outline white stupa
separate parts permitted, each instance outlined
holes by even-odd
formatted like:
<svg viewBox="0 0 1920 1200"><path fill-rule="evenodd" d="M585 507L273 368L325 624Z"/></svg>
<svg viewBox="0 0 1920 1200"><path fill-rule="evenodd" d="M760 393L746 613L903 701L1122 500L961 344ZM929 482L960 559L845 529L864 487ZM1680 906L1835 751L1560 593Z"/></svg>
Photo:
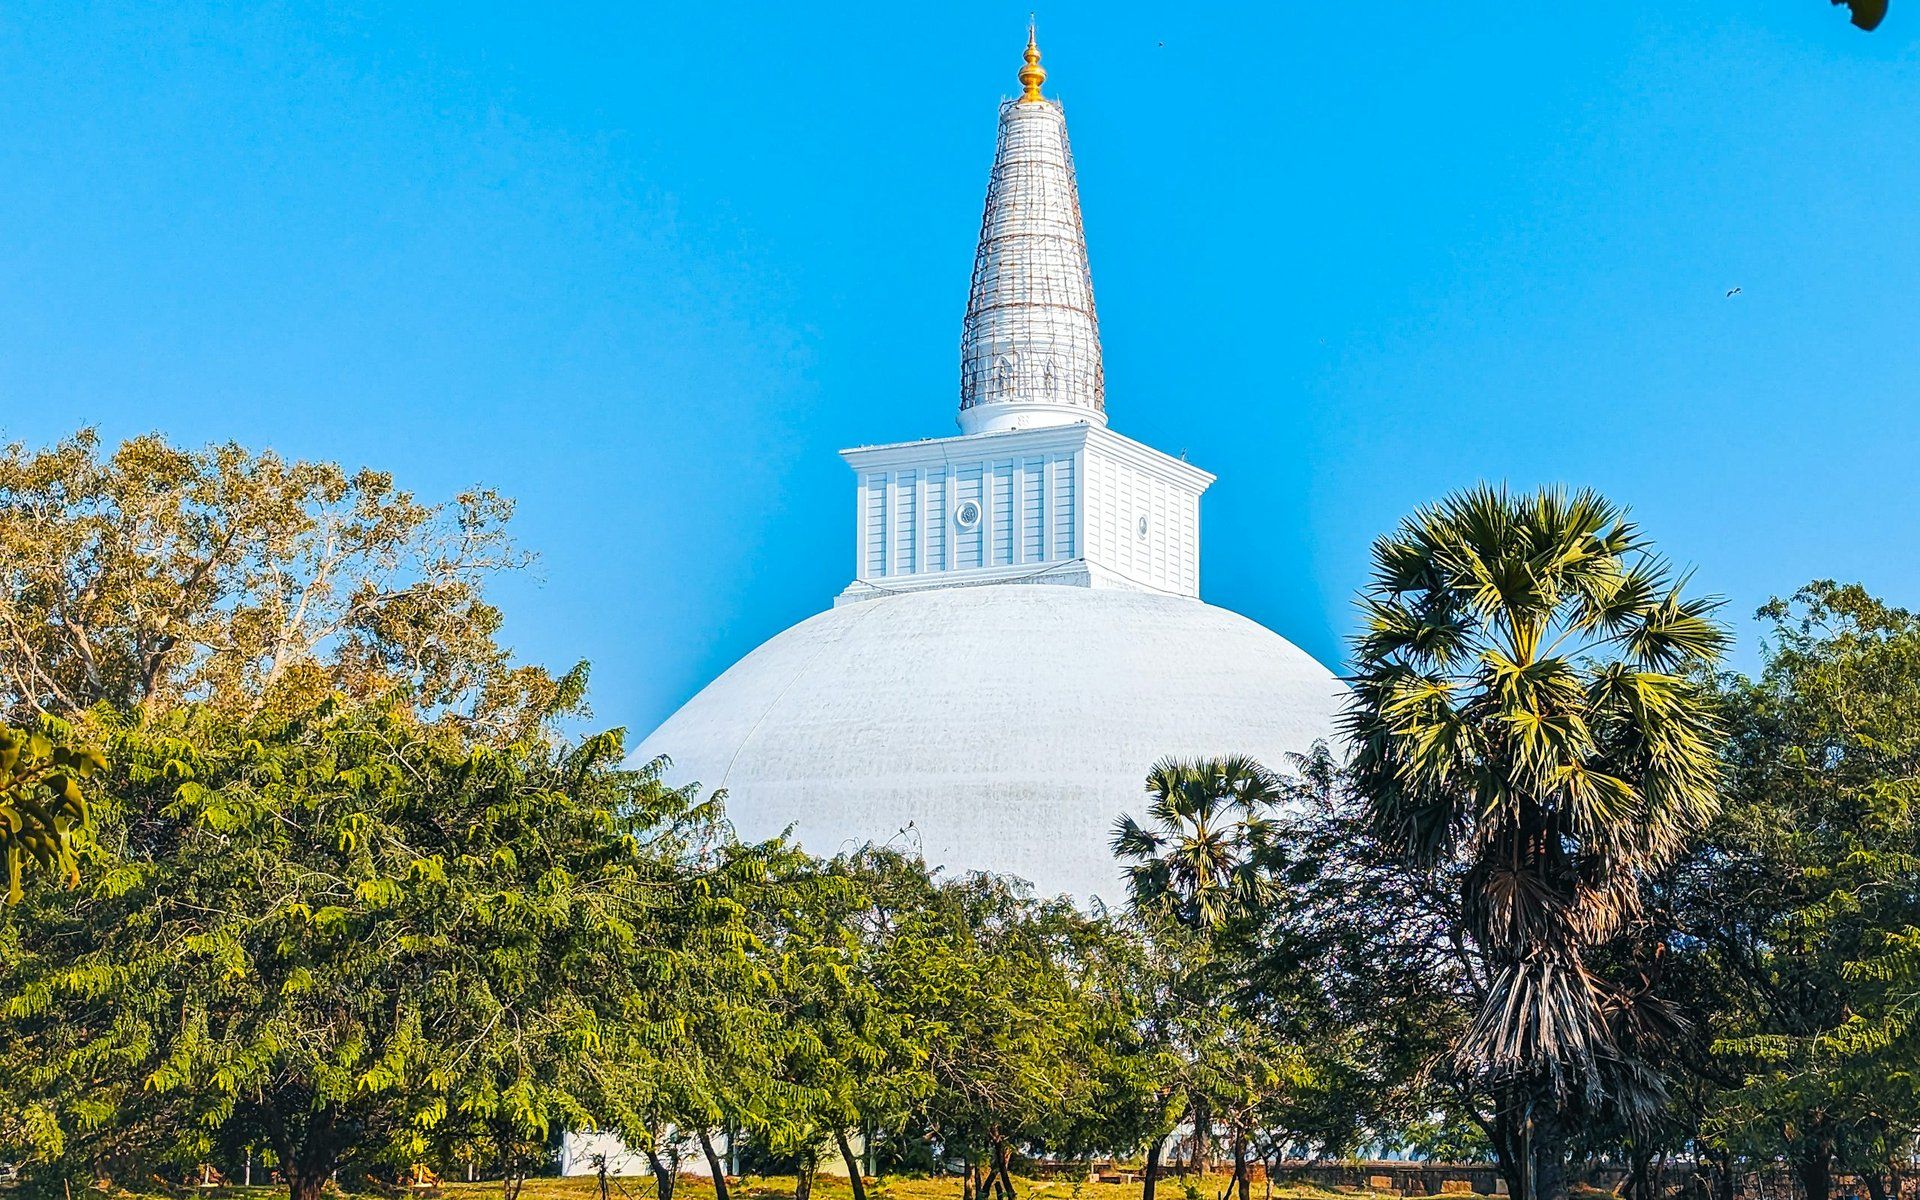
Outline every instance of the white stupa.
<svg viewBox="0 0 1920 1200"><path fill-rule="evenodd" d="M1247 753L1275 766L1332 734L1344 688L1327 669L1269 629L1199 600L1199 500L1212 475L1108 429L1101 352L1077 191L1062 109L1042 93L1038 49L1029 38L1020 97L1004 102L961 345L960 436L843 451L857 478L855 578L829 610L780 633L729 668L643 741L638 756L669 755L674 780L727 791L727 811L743 837L767 837L789 827L809 850L828 855L872 841L914 847L951 872L986 868L1027 878L1042 892L1118 900L1124 892L1107 844L1117 815L1143 808L1143 777L1159 757Z"/></svg>

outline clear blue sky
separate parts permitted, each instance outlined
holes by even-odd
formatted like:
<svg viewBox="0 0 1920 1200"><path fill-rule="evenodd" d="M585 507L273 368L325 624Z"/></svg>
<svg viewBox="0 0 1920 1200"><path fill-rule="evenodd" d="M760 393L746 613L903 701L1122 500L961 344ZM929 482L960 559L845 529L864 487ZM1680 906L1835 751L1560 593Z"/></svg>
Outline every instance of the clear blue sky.
<svg viewBox="0 0 1920 1200"><path fill-rule="evenodd" d="M518 534L543 565L500 591L519 652L558 665L592 659L597 720L643 732L737 655L827 603L852 572L851 479L836 448L952 432L958 331L1000 97L1013 91L1028 5L107 5L24 2L0 11L0 429L36 443L92 422L113 438L155 428L189 444L221 439L388 469L430 497L482 482L519 498ZM1879 33L1860 34L1822 0L1699 0L1686 4L1148 4L1052 3L1038 14L1052 93L1064 97L1079 165L1115 428L1217 472L1204 509L1204 592L1337 663L1370 540L1412 506L1479 479L1592 484L1630 505L1662 545L1729 601L1751 666L1754 606L1815 576L1857 579L1899 603L1920 604L1920 311L1920 1L1898 0Z"/></svg>

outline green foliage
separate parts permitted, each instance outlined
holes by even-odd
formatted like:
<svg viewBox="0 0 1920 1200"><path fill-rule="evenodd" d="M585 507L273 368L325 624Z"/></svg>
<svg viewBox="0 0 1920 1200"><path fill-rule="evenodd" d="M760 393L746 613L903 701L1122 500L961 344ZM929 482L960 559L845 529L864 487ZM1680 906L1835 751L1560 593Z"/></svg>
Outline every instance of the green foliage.
<svg viewBox="0 0 1920 1200"><path fill-rule="evenodd" d="M236 722L194 708L116 730L99 808L102 863L80 895L31 899L4 926L5 1089L41 1128L29 1150L80 1154L88 1160L192 1164L235 1135L272 1147L296 1198L315 1192L337 1165L404 1167L442 1136L483 1134L501 1147L595 1118L610 1027L629 1068L673 1041L677 1015L657 1007L657 981L674 979L684 926L729 918L686 906L701 877L681 869L682 831L699 812L688 796L663 789L652 772L620 771L618 737L596 737L570 749L531 743L476 747L387 711L329 701L305 716Z"/></svg>
<svg viewBox="0 0 1920 1200"><path fill-rule="evenodd" d="M23 896L28 869L57 873L74 887L80 878L76 853L88 827L88 810L82 783L105 765L98 751L70 744L61 725L48 721L46 731L28 731L0 725L0 883L5 883L4 903L17 904Z"/></svg>
<svg viewBox="0 0 1920 1200"><path fill-rule="evenodd" d="M51 447L0 446L0 559L7 563L8 583L0 598L0 715L75 717L103 704L113 711L155 713L198 702L239 717L300 712L335 691L362 701L403 690L417 707L496 741L509 738L579 699L580 675L557 680L537 668L513 665L497 641L502 616L482 596L488 578L526 563L504 533L512 503L489 491L472 491L442 503L423 503L381 472L285 459L227 444L186 451L153 434L134 438L104 454L93 430Z"/></svg>
<svg viewBox="0 0 1920 1200"><path fill-rule="evenodd" d="M1148 779L1151 828L1123 818L1113 844L1129 867L1133 895L1128 935L1141 945L1135 987L1142 1052L1148 1055L1161 1109L1149 1137L1167 1133L1184 1117L1208 1133L1224 1132L1244 1192L1249 1155L1311 1145L1331 1154L1353 1149L1392 1128L1408 1090L1394 1073L1414 1074L1432 1037L1382 1038L1391 1020L1404 1021L1397 1033L1428 1032L1434 980L1424 975L1401 975L1374 957L1415 925L1403 920L1379 927L1385 941L1369 941L1350 917L1378 918L1393 910L1355 903L1403 873L1353 871L1355 849L1368 844L1368 830L1343 799L1343 775L1324 744L1280 774L1242 758L1158 765Z"/></svg>
<svg viewBox="0 0 1920 1200"><path fill-rule="evenodd" d="M1146 782L1149 826L1128 815L1120 817L1112 837L1111 848L1126 866L1132 902L1139 909L1164 909L1191 927L1219 928L1258 909L1267 898L1263 856L1271 823L1269 810L1281 794L1281 783L1266 767L1246 757L1198 760L1163 759L1150 770Z"/></svg>
<svg viewBox="0 0 1920 1200"><path fill-rule="evenodd" d="M1758 681L1727 681L1730 737L1725 812L1675 883L1676 920L1699 973L1710 978L1711 1056L1702 1068L1727 1086L1715 1092L1707 1129L1732 1151L1786 1155L1817 1177L1832 1157L1853 1170L1877 1174L1920 1127L1920 1030L1916 1030L1916 931L1920 925L1920 655L1920 617L1877 601L1857 586L1820 582L1761 611L1773 624L1772 647Z"/></svg>
<svg viewBox="0 0 1920 1200"><path fill-rule="evenodd" d="M1248 988L1267 1016L1309 1049L1313 1076L1293 1097L1286 1114L1297 1139L1330 1155L1351 1154L1378 1138L1415 1148L1457 1139L1454 1131L1485 1116L1474 1109L1473 1073L1460 1071L1451 1050L1469 1024L1479 997L1473 959L1460 934L1461 869L1407 872L1398 847L1383 843L1350 779L1324 745L1293 764L1285 804L1271 836L1268 858L1273 896L1249 948Z"/></svg>
<svg viewBox="0 0 1920 1200"><path fill-rule="evenodd" d="M1920 1126L1920 618L1830 583L1769 607L1775 638L1761 679L1705 682L1725 635L1617 509L1595 496L1474 490L1416 514L1377 545L1348 726L1355 759L1163 761L1148 778L1145 816L1119 820L1113 842L1133 885L1125 912L1085 911L990 874L947 878L915 858L872 846L824 861L783 840L743 843L725 821L723 798L663 785L663 763L623 768L617 732L562 744L551 723L584 700L584 668L560 678L509 663L482 585L523 561L503 537L508 505L485 492L422 505L379 474L140 437L104 456L86 432L47 451L0 450L0 548L14 574L0 605L0 708L28 728L0 727L0 1161L27 1162L48 1194L89 1175L181 1177L200 1162L274 1164L296 1200L313 1200L332 1172L396 1176L413 1162L479 1166L513 1199L561 1129L611 1130L653 1160L661 1200L693 1147L712 1159L722 1130L762 1157L797 1161L802 1200L822 1154L843 1154L863 1200L854 1137L963 1178L965 1200L1011 1200L1024 1155L1158 1155L1188 1121L1198 1161L1225 1145L1247 1200L1251 1160L1301 1149L1336 1157L1385 1141L1450 1158L1491 1152L1554 1196L1574 1155L1624 1160L1635 1200L1653 1200L1655 1156L1686 1156L1728 1196L1738 1162L1788 1157L1815 1200L1832 1165L1883 1183ZM68 890L22 885L28 874L67 877Z"/></svg>
<svg viewBox="0 0 1920 1200"><path fill-rule="evenodd" d="M1590 973L1583 954L1619 931L1637 913L1641 880L1669 863L1715 812L1716 727L1695 674L1715 661L1726 639L1706 601L1686 598L1670 572L1620 510L1595 494L1547 490L1527 497L1479 487L1422 510L1374 545L1374 580L1363 600L1367 629L1355 639L1356 687L1345 725L1355 743L1355 776L1382 839L1418 870L1467 863L1465 923L1485 968L1484 1000L1460 1047L1463 1058L1502 1076L1579 1067L1588 1077L1609 1047L1607 986Z"/></svg>
<svg viewBox="0 0 1920 1200"><path fill-rule="evenodd" d="M1096 932L1091 921L1063 901L1035 901L1017 886L993 876L973 875L939 888L931 904L907 916L910 923L885 978L892 986L911 986L912 1003L932 1032L929 1061L935 1087L928 1108L929 1121L954 1154L1004 1171L1014 1147L1063 1137L1074 1115L1085 1113L1094 1093L1094 1076L1083 1067L1094 1054L1094 980L1076 959L1087 938Z"/></svg>

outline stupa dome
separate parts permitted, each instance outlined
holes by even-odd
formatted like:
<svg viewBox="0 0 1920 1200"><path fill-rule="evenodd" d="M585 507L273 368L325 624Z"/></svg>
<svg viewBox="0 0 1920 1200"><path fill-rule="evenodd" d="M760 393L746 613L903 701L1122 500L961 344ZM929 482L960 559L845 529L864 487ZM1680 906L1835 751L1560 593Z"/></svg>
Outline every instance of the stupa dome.
<svg viewBox="0 0 1920 1200"><path fill-rule="evenodd" d="M777 634L712 682L643 742L640 756L670 755L673 780L727 789L727 811L743 837L768 837L791 825L801 843L820 855L893 839L951 870L991 869L1027 878L1042 892L1125 898L1108 844L1118 814L1143 811L1145 773L1160 757L1247 753L1276 768L1330 734L1345 688L1326 668L1273 632L1239 615L1192 598L1121 588L1006 583L905 592L841 605Z"/></svg>

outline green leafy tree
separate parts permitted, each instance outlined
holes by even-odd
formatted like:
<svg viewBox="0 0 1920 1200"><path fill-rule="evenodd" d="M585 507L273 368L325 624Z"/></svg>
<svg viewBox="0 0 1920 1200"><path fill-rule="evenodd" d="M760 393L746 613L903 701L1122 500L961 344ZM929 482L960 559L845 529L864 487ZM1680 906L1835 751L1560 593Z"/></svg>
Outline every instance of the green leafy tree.
<svg viewBox="0 0 1920 1200"><path fill-rule="evenodd" d="M643 1024L623 1023L608 1031L622 1048L598 1058L592 1068L597 1104L592 1128L612 1132L649 1159L660 1200L671 1200L685 1155L698 1151L706 1160L719 1200L730 1195L718 1141L725 1131L768 1139L783 1135L796 1097L774 1073L785 1025L768 997L774 985L768 936L795 907L794 883L814 870L814 861L783 840L755 843L740 842L725 819L721 794L690 807L671 857L688 882L680 906L657 914L657 936L675 948L675 970L648 978L647 1003L651 1009L671 1016L675 1032L664 1052ZM656 776L664 760L645 769ZM698 789L680 792L691 800Z"/></svg>
<svg viewBox="0 0 1920 1200"><path fill-rule="evenodd" d="M870 846L836 859L831 873L846 878L853 887L838 893L844 908L835 921L853 935L859 951L859 968L843 988L826 1024L835 1060L846 1064L846 1098L841 1109L836 1140L854 1185L855 1200L865 1200L862 1171L845 1131L856 1128L869 1146L883 1134L899 1135L932 1095L934 1080L929 1065L935 1033L920 1002L928 998L906 978L919 952L905 943L914 928L914 916L940 903L939 889L923 860L891 849Z"/></svg>
<svg viewBox="0 0 1920 1200"><path fill-rule="evenodd" d="M1027 1148L1064 1140L1097 1093L1097 1075L1088 1069L1097 1000L1090 995L1091 982L1074 961L1089 919L1064 900L1035 901L1020 883L978 873L940 885L935 902L901 914L901 927L882 987L910 986L909 1004L924 1033L932 1090L922 1108L931 1133L962 1166L966 1200L1015 1196L1012 1159Z"/></svg>
<svg viewBox="0 0 1920 1200"><path fill-rule="evenodd" d="M490 1146L502 1165L509 1200L525 1168L523 1148L563 1125L595 1123L609 1099L595 1081L611 1065L638 1079L673 1045L677 1015L653 1002L680 967L679 934L702 881L685 873L678 839L691 802L649 773L619 770L619 738L603 735L567 749L538 741L479 747L396 712L328 702L302 716L235 722L207 710L186 709L117 731L98 807L103 862L81 892L36 897L4 915L4 1068L68 1163L103 1169L201 1162L220 1143L270 1146L293 1200L312 1200L336 1168L396 1171L454 1137Z"/></svg>
<svg viewBox="0 0 1920 1200"><path fill-rule="evenodd" d="M1684 866L1674 885L1675 920L1698 975L1710 982L1700 1020L1715 1036L1700 1075L1715 1087L1706 1130L1727 1153L1791 1161L1806 1195L1821 1200L1830 1193L1835 1167L1860 1175L1876 1196L1890 1194L1898 1159L1920 1129L1919 1028L1915 1026L1914 931L1920 927L1920 816L1920 617L1876 600L1858 586L1819 582L1761 611L1773 624L1770 651L1757 681L1729 680L1726 803L1708 841Z"/></svg>
<svg viewBox="0 0 1920 1200"><path fill-rule="evenodd" d="M1565 1095L1569 1081L1591 1088L1624 1082L1601 1069L1622 1050L1614 1029L1623 992L1590 970L1589 952L1620 932L1639 910L1642 881L1672 861L1716 811L1717 730L1698 674L1715 662L1726 640L1708 601L1690 597L1620 509L1591 492L1520 495L1481 486L1419 511L1374 546L1374 579L1363 598L1366 630L1354 640L1354 694L1343 725L1354 742L1356 786L1381 837L1416 872L1463 865L1462 922L1475 954L1480 1002L1458 1048L1460 1057L1503 1083L1494 1141L1510 1186L1523 1197L1564 1195Z"/></svg>
<svg viewBox="0 0 1920 1200"><path fill-rule="evenodd" d="M1083 1140L1114 1151L1143 1150L1142 1200L1154 1200L1165 1164L1165 1151L1170 1138L1190 1113L1201 1082L1197 1052L1205 1039L1195 1029L1213 1018L1218 998L1198 982L1197 962L1207 960L1212 946L1206 933L1186 926L1161 907L1131 908L1114 924L1103 958L1115 999L1109 1010L1111 1027L1098 1039L1111 1055L1110 1073L1096 1110L1102 1115L1096 1135Z"/></svg>
<svg viewBox="0 0 1920 1200"><path fill-rule="evenodd" d="M1371 1142L1395 1143L1427 1153L1486 1140L1477 1127L1487 1118L1471 1074L1458 1070L1451 1049L1469 1024L1476 999L1471 959L1459 937L1459 871L1408 872L1396 848L1381 842L1347 775L1324 744L1289 764L1286 799L1275 821L1267 853L1272 894L1247 950L1245 1001L1310 1054L1312 1070L1275 1119L1274 1149L1306 1145L1327 1156L1349 1156Z"/></svg>
<svg viewBox="0 0 1920 1200"><path fill-rule="evenodd" d="M415 705L495 740L510 740L553 709L565 685L538 668L514 665L497 641L502 615L482 595L488 578L526 563L505 535L511 502L481 489L439 503L422 502L383 473L251 452L231 443L189 451L147 434L105 451L92 430L48 448L0 446L0 717L77 716L97 707L150 714L201 702L238 717L297 712L335 691L362 700L405 688Z"/></svg>
<svg viewBox="0 0 1920 1200"><path fill-rule="evenodd" d="M897 883L896 865L869 854L827 862L796 856L782 875L776 908L769 912L761 938L766 986L746 1000L770 1015L758 1038L779 1103L763 1112L754 1125L775 1151L794 1155L798 1165L797 1200L810 1195L823 1147L841 1156L856 1200L865 1200L864 1168L853 1142L872 1119L884 1119L910 1099L919 1054L897 999L879 988L874 961L885 952L886 884Z"/></svg>
<svg viewBox="0 0 1920 1200"><path fill-rule="evenodd" d="M1098 913L1079 926L1073 940L1071 969L1078 982L1089 1035L1081 1066L1090 1084L1087 1101L1064 1111L1049 1134L1048 1147L1057 1155L1071 1157L1106 1155L1123 1158L1144 1153L1143 1195L1151 1200L1160 1174L1165 1145L1186 1111L1189 1079L1168 1035L1173 1025L1168 1009L1173 999L1171 964L1131 911L1115 915ZM1176 931L1184 941L1194 941L1195 935L1182 928Z"/></svg>
<svg viewBox="0 0 1920 1200"><path fill-rule="evenodd" d="M6 904L20 902L29 868L59 874L72 886L80 882L76 852L86 833L89 818L82 784L105 764L96 750L71 744L68 738L0 725L0 883L4 883ZM63 727L54 726L51 733L64 733Z"/></svg>
<svg viewBox="0 0 1920 1200"><path fill-rule="evenodd" d="M1224 1121L1234 1165L1234 1187L1246 1200L1255 1138L1278 1098L1302 1086L1310 1076L1298 1043L1281 1035L1275 997L1254 998L1246 982L1250 953L1277 893L1274 865L1277 805L1289 792L1286 783L1267 767L1244 756L1186 761L1162 760L1147 775L1148 825L1124 815L1117 823L1111 846L1128 872L1132 915L1150 950L1147 960L1158 977L1147 981L1143 1034L1162 1057L1164 1077L1182 1086L1185 1117L1193 1123L1193 1168L1204 1169L1216 1121ZM1149 1191L1159 1168L1159 1140L1149 1147Z"/></svg>

